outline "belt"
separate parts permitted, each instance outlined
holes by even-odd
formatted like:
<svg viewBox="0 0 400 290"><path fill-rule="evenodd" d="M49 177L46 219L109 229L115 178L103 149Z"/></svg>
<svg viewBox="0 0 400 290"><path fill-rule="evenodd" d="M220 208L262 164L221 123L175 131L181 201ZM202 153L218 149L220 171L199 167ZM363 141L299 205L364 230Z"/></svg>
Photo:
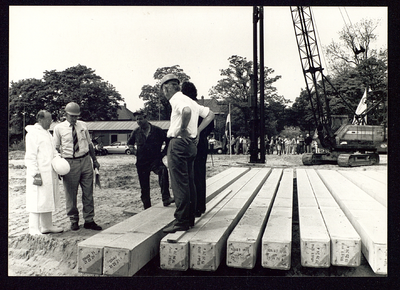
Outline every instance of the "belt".
<svg viewBox="0 0 400 290"><path fill-rule="evenodd" d="M83 155L78 157L66 158L64 159L78 159L86 157L88 154L88 152Z"/></svg>

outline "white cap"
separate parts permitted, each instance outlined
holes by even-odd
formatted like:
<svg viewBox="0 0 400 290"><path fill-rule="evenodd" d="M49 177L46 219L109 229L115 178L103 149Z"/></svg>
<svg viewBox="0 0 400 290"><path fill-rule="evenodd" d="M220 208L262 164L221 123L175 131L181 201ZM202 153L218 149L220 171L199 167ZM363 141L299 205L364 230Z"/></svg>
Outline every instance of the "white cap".
<svg viewBox="0 0 400 290"><path fill-rule="evenodd" d="M63 176L64 175L68 174L70 170L70 166L67 160L58 156L56 156L52 161L52 166L56 173Z"/></svg>

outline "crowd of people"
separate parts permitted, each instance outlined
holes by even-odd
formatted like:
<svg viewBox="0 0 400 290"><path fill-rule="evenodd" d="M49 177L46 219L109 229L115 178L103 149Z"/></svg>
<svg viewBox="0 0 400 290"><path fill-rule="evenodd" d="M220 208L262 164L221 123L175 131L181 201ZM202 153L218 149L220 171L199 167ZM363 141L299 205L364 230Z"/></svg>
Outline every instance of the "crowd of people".
<svg viewBox="0 0 400 290"><path fill-rule="evenodd" d="M275 154L279 155L288 154L299 154L308 153L319 152L318 145L316 141L307 133L305 137L301 134L293 137L281 136L272 136L269 140L268 136L265 136L265 154ZM249 154L250 144L250 138L242 135L238 136L233 135L232 133L230 142L227 142L225 136L223 136L223 152L227 154L236 154L234 155L243 154ZM260 140L258 140L258 148L260 148Z"/></svg>
<svg viewBox="0 0 400 290"><path fill-rule="evenodd" d="M290 138L285 136L273 136L269 141L266 136L266 154L275 154L280 155L287 154L285 155L292 154L299 154L316 152L317 150L315 142L309 134L306 134L305 139L301 133L299 136Z"/></svg>

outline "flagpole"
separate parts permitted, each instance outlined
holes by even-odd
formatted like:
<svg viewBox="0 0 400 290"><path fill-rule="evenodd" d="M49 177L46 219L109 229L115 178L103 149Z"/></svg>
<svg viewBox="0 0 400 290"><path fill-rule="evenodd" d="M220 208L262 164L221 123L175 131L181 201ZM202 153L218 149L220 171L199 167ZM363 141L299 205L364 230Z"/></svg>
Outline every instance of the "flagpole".
<svg viewBox="0 0 400 290"><path fill-rule="evenodd" d="M231 140L232 139L231 134L231 125L232 121L231 110L231 105L229 102L229 114L230 118L229 127L229 141L230 161L231 162L232 155L232 151Z"/></svg>

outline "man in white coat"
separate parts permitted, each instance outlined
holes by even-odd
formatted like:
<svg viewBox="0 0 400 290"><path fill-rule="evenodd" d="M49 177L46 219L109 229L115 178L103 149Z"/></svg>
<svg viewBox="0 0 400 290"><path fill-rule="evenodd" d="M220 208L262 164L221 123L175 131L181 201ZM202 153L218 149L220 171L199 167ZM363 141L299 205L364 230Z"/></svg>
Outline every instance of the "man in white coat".
<svg viewBox="0 0 400 290"><path fill-rule="evenodd" d="M25 130L27 131L26 140L26 152L25 156L26 174L26 208L29 213L29 233L32 235L39 235L49 233L58 233L63 232L63 229L53 225L52 220L52 212L60 205L59 190L59 182L57 173L53 170L52 161L59 154L56 150L51 135L48 130L52 121L51 113L41 109L36 116L37 124L26 126Z"/></svg>

